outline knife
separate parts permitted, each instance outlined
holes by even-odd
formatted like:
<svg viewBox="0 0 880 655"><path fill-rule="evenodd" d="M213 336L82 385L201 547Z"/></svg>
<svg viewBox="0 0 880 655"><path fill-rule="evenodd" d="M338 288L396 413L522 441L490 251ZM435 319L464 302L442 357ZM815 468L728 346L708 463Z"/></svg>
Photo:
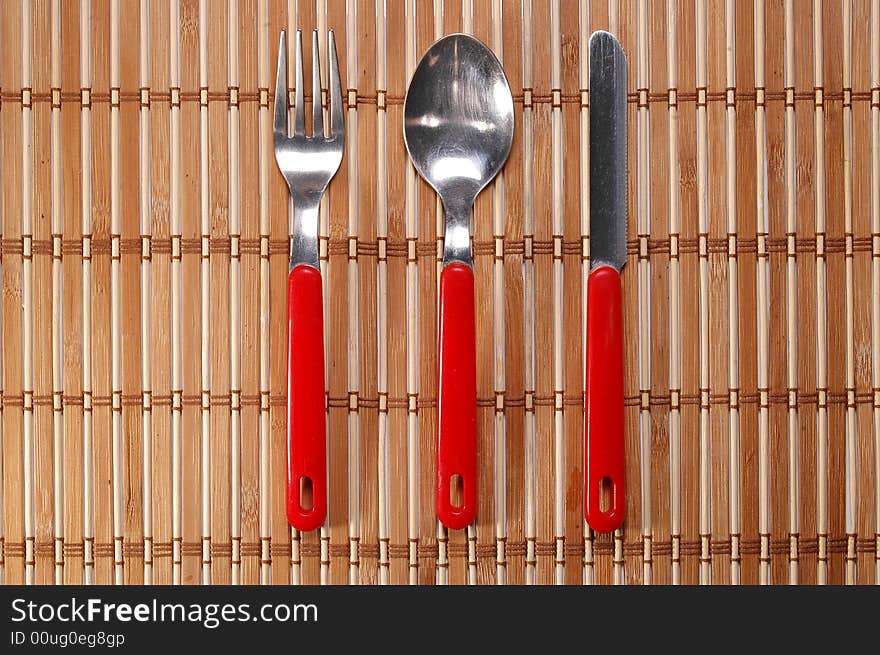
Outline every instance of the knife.
<svg viewBox="0 0 880 655"><path fill-rule="evenodd" d="M627 139L626 101L627 65L625 54L618 40L609 32L597 31L591 35L589 43L590 80L590 268L587 290L587 329L585 385L584 510L588 525L598 532L610 532L622 526L625 515L625 490L622 296L620 272L626 261Z"/></svg>

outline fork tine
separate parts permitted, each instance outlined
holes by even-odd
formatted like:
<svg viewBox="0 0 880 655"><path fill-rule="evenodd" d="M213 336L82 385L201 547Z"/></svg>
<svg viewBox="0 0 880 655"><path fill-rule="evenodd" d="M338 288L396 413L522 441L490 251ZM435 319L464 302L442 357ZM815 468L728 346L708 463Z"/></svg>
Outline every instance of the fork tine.
<svg viewBox="0 0 880 655"><path fill-rule="evenodd" d="M295 97L294 120L294 135L304 136L305 128L305 116L303 78L302 32L297 28L295 46Z"/></svg>
<svg viewBox="0 0 880 655"><path fill-rule="evenodd" d="M329 80L331 131L332 136L338 134L344 136L343 106L341 85L334 32L330 29L328 46L329 50Z"/></svg>
<svg viewBox="0 0 880 655"><path fill-rule="evenodd" d="M324 136L323 117L321 79L319 40L318 29L313 30L312 48L313 52L312 63L312 93L313 99L312 103L313 119L313 136Z"/></svg>
<svg viewBox="0 0 880 655"><path fill-rule="evenodd" d="M286 31L282 29L280 35L277 69L274 105L274 119L273 128L275 139L282 138L286 139L289 135L288 130L288 104L287 81L287 48Z"/></svg>

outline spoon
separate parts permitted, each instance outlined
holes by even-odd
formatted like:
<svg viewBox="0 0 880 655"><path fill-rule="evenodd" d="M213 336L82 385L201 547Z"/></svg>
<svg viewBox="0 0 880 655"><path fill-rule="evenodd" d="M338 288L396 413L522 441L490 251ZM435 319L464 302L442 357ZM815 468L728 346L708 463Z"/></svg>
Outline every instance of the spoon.
<svg viewBox="0 0 880 655"><path fill-rule="evenodd" d="M474 281L470 236L471 210L477 195L499 173L511 150L514 123L512 94L501 65L491 50L476 38L463 34L451 34L435 42L422 57L410 81L404 105L404 138L409 155L419 173L439 194L444 208L445 230L439 305L436 509L438 518L447 528L460 529L472 523L476 515L477 497L476 450L476 379Z"/></svg>

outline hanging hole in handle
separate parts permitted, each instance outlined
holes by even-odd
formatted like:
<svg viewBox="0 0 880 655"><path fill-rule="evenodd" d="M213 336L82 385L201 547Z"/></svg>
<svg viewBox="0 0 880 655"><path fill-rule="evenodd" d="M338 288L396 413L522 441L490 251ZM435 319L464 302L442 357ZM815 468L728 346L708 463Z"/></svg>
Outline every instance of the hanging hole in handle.
<svg viewBox="0 0 880 655"><path fill-rule="evenodd" d="M604 514L609 512L612 507L612 501L613 483L609 477L603 477L599 482L599 506L600 512Z"/></svg>
<svg viewBox="0 0 880 655"><path fill-rule="evenodd" d="M450 481L449 492L450 496L449 501L451 506L455 509L461 509L464 501L464 481L461 475L456 473L450 477Z"/></svg>
<svg viewBox="0 0 880 655"><path fill-rule="evenodd" d="M313 486L311 478L304 476L300 478L300 506L303 511L309 511L313 509Z"/></svg>

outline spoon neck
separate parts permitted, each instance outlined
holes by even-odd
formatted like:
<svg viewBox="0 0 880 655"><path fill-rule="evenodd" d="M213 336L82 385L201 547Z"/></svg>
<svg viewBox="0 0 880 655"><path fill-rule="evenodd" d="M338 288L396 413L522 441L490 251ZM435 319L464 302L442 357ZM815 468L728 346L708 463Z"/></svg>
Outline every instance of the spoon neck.
<svg viewBox="0 0 880 655"><path fill-rule="evenodd" d="M461 262L473 268L473 260L471 250L471 238L470 230L472 205L465 203L444 203L444 221L445 227L443 264L446 265L453 262Z"/></svg>

